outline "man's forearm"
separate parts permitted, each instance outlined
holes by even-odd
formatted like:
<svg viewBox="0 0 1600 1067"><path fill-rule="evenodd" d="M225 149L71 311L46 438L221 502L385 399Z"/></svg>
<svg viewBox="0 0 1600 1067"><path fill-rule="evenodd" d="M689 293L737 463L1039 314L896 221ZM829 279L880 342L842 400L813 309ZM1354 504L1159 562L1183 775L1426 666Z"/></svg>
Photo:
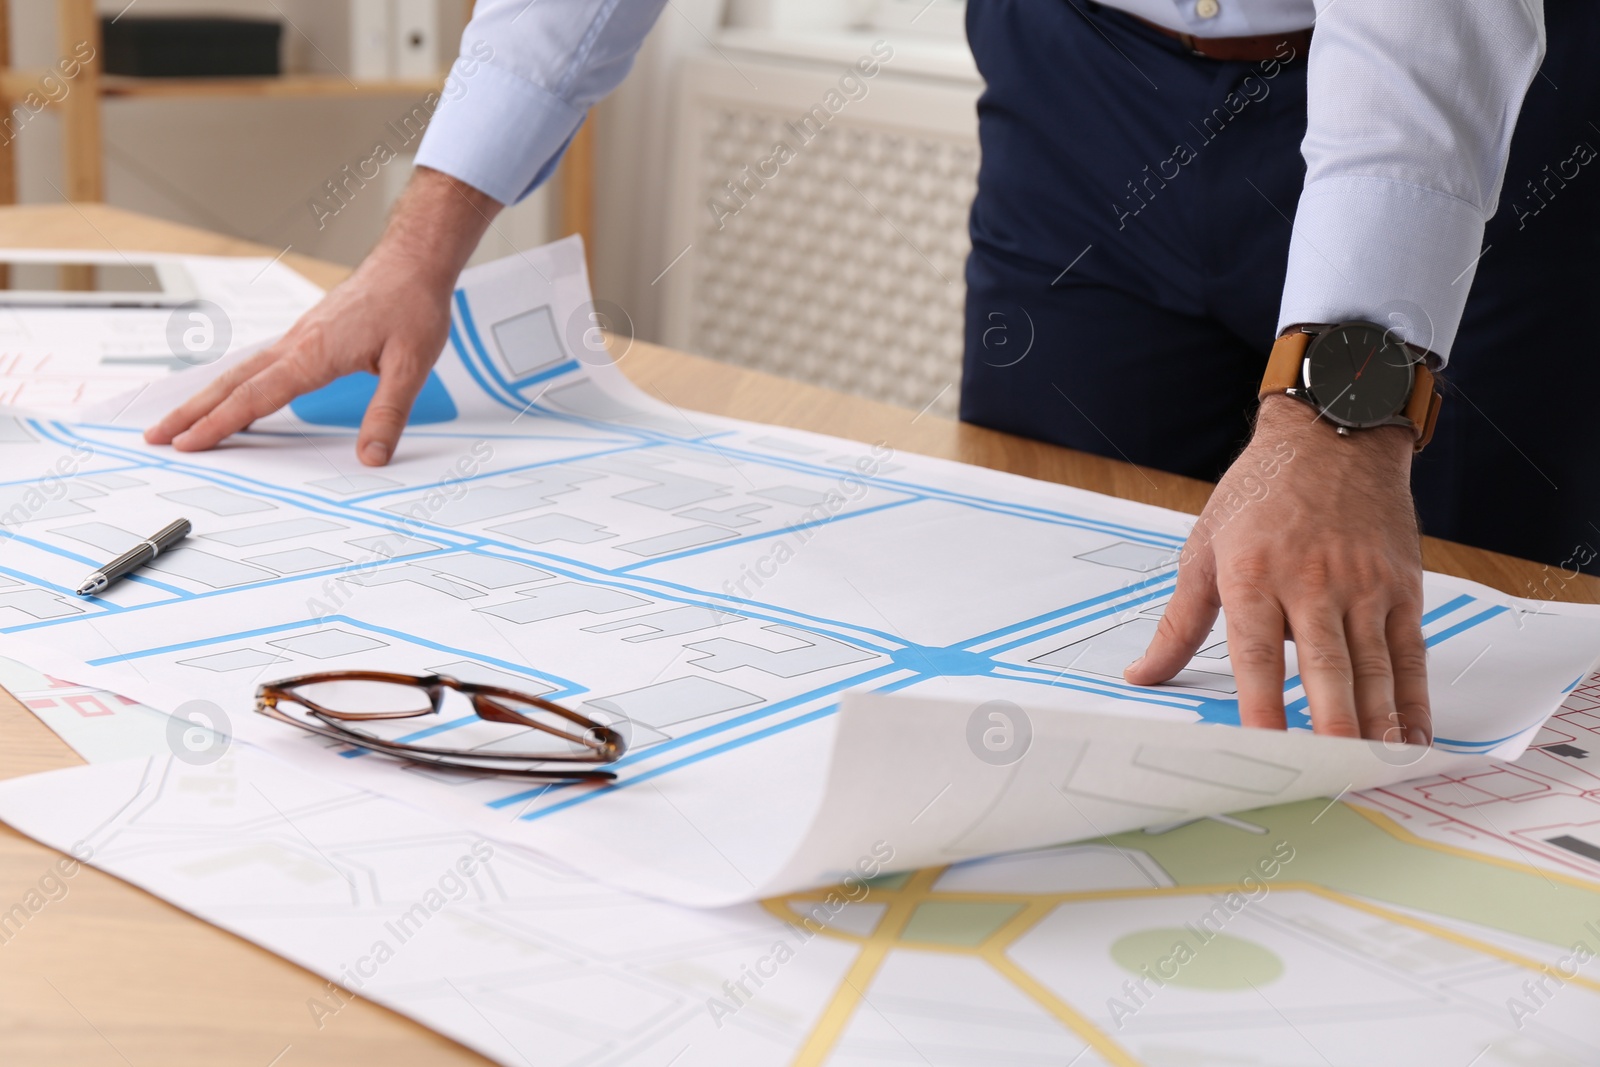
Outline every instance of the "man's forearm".
<svg viewBox="0 0 1600 1067"><path fill-rule="evenodd" d="M386 230L363 265L363 270L398 269L422 278L444 291L452 286L502 205L490 196L450 176L426 167L418 167L392 211Z"/></svg>

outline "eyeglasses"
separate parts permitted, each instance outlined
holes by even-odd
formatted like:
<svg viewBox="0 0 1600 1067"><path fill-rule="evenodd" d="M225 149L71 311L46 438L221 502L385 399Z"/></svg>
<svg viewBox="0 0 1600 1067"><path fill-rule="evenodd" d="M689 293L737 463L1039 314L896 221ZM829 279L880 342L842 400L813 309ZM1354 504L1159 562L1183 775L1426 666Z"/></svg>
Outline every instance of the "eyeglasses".
<svg viewBox="0 0 1600 1067"><path fill-rule="evenodd" d="M533 695L493 686L468 683L443 675L416 676L397 673L345 670L309 674L260 685L256 691L256 712L326 738L422 764L551 780L613 780L613 772L591 768L563 769L560 764L605 764L617 760L627 748L623 735L606 725ZM469 698L472 714L448 719L443 712L448 690Z"/></svg>

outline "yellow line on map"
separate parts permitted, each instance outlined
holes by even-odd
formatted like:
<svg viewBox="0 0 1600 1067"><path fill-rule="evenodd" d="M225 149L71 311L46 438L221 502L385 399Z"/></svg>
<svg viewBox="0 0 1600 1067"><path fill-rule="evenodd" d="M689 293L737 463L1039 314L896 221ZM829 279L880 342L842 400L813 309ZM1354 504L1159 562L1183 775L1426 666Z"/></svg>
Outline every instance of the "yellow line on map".
<svg viewBox="0 0 1600 1067"><path fill-rule="evenodd" d="M1114 1067L1137 1066L1138 1061L1088 1018L1077 1011L1004 954L1006 949L1048 917L1063 902L1052 895L1037 897L987 938L977 952L980 957L1043 1007L1061 1023L1080 1037ZM934 898L943 901L947 896L939 892Z"/></svg>
<svg viewBox="0 0 1600 1067"><path fill-rule="evenodd" d="M867 937L822 929L821 933L859 944L862 948L790 1067L821 1067L830 1056L887 956L897 946L981 958L1099 1053L1113 1067L1140 1067L1140 1063L1103 1031L1004 955L1004 948L1048 915L1058 904L1082 899L1117 899L1130 891L1106 891L1038 896L1014 894L950 893L930 891L945 868L919 870L899 889L878 891L875 895L885 900L886 910L875 931ZM984 902L1022 902L1026 907L977 947L923 944L900 939L916 908L928 900L946 901L951 899ZM1209 887L1164 887L1154 890L1132 890L1137 895L1183 895L1232 890L1233 886ZM784 901L763 901L768 912L792 922L799 917L787 901L812 899L813 894L799 894Z"/></svg>
<svg viewBox="0 0 1600 1067"><path fill-rule="evenodd" d="M1049 989L999 951L987 950L981 954L988 963L1064 1025L1086 1041L1111 1067L1141 1067L1140 1062L1106 1033L1059 998Z"/></svg>
<svg viewBox="0 0 1600 1067"><path fill-rule="evenodd" d="M1531 873L1547 879L1558 881L1592 892L1600 892L1600 888L1593 881L1481 852L1450 845L1421 837L1401 826L1391 816L1354 804L1344 805L1393 836L1409 844L1460 857L1525 873Z"/></svg>
<svg viewBox="0 0 1600 1067"><path fill-rule="evenodd" d="M943 867L916 871L901 889L884 892L889 898L885 913L874 932L862 945L861 950L803 1045L791 1063L792 1067L819 1067L826 1062L863 997L863 991L871 982L929 888L942 872Z"/></svg>
<svg viewBox="0 0 1600 1067"><path fill-rule="evenodd" d="M1027 904L1014 916L999 927L980 945L980 955L991 951L1001 952L1035 927L1057 908L1057 902L1042 899ZM942 895L935 899L943 900Z"/></svg>

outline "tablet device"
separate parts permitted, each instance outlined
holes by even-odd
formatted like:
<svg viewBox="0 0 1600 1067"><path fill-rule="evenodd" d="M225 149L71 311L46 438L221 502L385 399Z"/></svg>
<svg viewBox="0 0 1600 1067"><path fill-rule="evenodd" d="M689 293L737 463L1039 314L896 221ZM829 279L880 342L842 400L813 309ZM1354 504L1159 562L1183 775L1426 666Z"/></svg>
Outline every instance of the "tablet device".
<svg viewBox="0 0 1600 1067"><path fill-rule="evenodd" d="M23 307L175 307L195 299L197 292L187 269L175 259L133 253L128 255L66 252L42 253L0 249L0 306Z"/></svg>

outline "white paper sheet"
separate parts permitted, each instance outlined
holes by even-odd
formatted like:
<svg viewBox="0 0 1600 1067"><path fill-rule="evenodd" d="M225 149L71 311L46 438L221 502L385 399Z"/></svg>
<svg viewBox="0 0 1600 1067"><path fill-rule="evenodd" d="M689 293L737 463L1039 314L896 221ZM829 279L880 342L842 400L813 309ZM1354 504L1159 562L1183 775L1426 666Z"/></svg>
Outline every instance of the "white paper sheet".
<svg viewBox="0 0 1600 1067"><path fill-rule="evenodd" d="M161 382L85 424L21 418L3 449L9 470L46 478L1 486L0 651L54 674L172 711L199 699L223 728L296 762L547 852L608 879L686 900L748 899L790 860L823 796L840 693L866 690L979 705L1003 699L1039 717L1085 712L1180 724L1238 722L1222 630L1172 686L1138 690L1120 680L1170 597L1176 552L1192 519L1173 512L867 445L688 412L693 397L645 397L596 349L580 249L570 241L467 272L455 297L452 336L393 464L375 472L357 464L350 446L370 382L346 378L209 454L185 455L143 445L137 430L221 364ZM613 788L525 786L499 778L435 775L322 744L250 711L259 681L340 667L445 673L529 688L625 727L633 744ZM1600 614L1595 609L1517 601L1468 582L1428 575L1426 627L1439 749L1516 756L1600 652ZM195 535L179 550L91 602L66 593L97 561L180 513L195 521ZM1308 722L1291 646L1287 695L1292 726Z"/></svg>
<svg viewBox="0 0 1600 1067"><path fill-rule="evenodd" d="M915 869L1155 826L1179 824L1208 816L1319 797L1332 797L1414 778L1489 771L1495 762L1486 757L1397 744L1221 726L1206 727L1084 713L1031 713L1016 706L909 700L905 697L846 693L829 775L815 819L793 857L758 888L763 897L839 880L880 840L893 844L897 867ZM1027 732L1027 747L1013 760L991 762L974 754L973 735L995 730Z"/></svg>
<svg viewBox="0 0 1600 1067"><path fill-rule="evenodd" d="M688 910L628 896L548 861L429 815L242 748L204 767L169 758L76 768L0 783L0 819L344 986L316 990L305 1002L304 1028L337 1036L351 993L388 1006L507 1065L553 1067L750 1067L890 1063L1114 1064L1192 1062L1362 1065L1592 1063L1600 1046L1600 995L1588 966L1534 1008L1524 987L1558 968L1571 975L1573 943L1600 944L1590 928L1600 882L1552 884L1539 872L1508 861L1470 863L1388 831L1344 805L1318 800L1175 829L979 861L720 911ZM0 915L0 941L40 935L78 884L69 876Z"/></svg>
<svg viewBox="0 0 1600 1067"><path fill-rule="evenodd" d="M323 290L281 262L263 257L183 256L130 251L111 262L176 262L184 267L193 281L197 298L222 309L222 317L209 310L203 325L188 319L189 308L84 308L0 307L0 404L67 419L88 408L220 356L240 353L281 334L321 298ZM68 250L11 250L12 258L79 260L85 253ZM202 330L184 337L197 324Z"/></svg>

